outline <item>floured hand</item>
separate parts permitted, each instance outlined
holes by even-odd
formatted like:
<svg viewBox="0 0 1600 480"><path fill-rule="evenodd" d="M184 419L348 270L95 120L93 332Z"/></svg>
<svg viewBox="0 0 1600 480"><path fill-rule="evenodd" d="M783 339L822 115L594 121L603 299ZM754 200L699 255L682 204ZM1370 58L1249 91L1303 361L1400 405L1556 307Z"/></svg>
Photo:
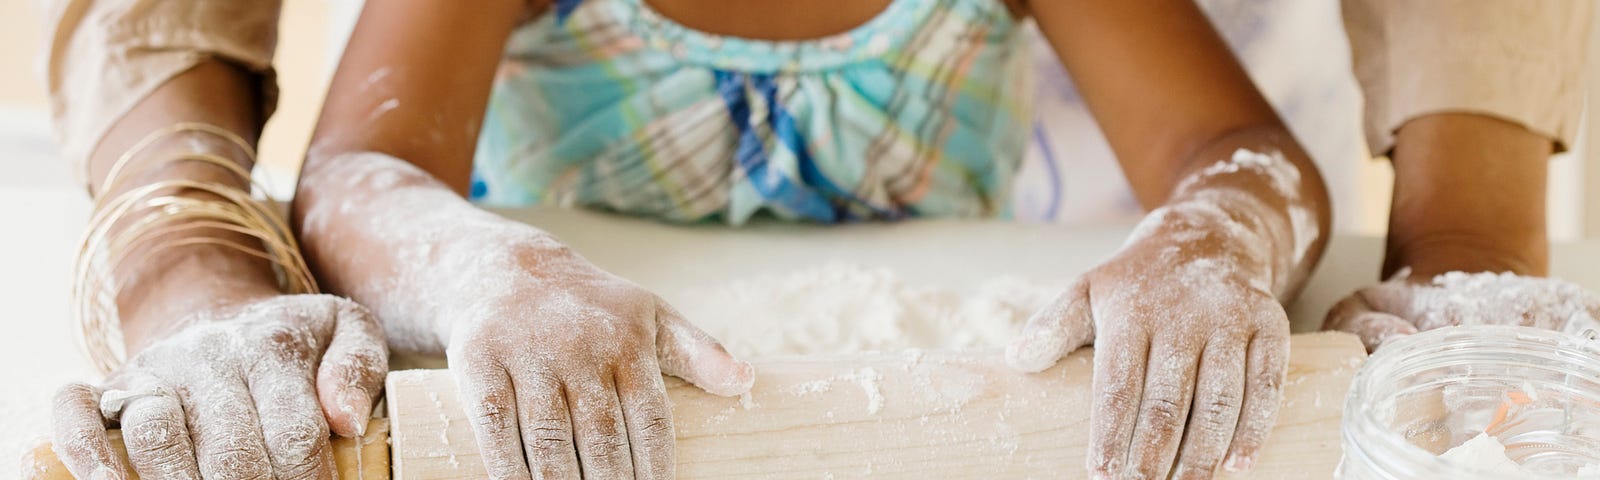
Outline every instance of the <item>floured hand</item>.
<svg viewBox="0 0 1600 480"><path fill-rule="evenodd" d="M1361 289L1337 304L1330 310L1324 324L1324 329L1344 331L1358 335L1371 352L1395 337L1448 326L1467 325L1520 325L1580 334L1587 330L1600 331L1600 296L1575 284L1557 279L1515 275L1510 273L1475 273L1451 272L1420 280L1411 280L1405 270L1391 279L1378 285Z"/></svg>
<svg viewBox="0 0 1600 480"><path fill-rule="evenodd" d="M1165 478L1177 462L1174 478L1209 478L1226 457L1230 469L1248 468L1274 423L1287 366L1289 330L1285 310L1262 285L1252 282L1232 260L1196 255L1191 243L1156 237L1139 242L1079 279L1055 304L1038 313L1006 354L1012 366L1027 371L1041 371L1080 346L1095 345L1094 396L1088 466L1096 478L1119 478L1136 473L1142 478Z"/></svg>
<svg viewBox="0 0 1600 480"><path fill-rule="evenodd" d="M256 301L229 312L196 319L177 332L146 347L101 385L69 384L56 393L54 411L54 443L57 454L78 478L129 479L106 437L107 423L120 423L131 464L141 478L334 478L336 474L329 442L329 429L343 437L363 434L388 366L382 331L368 312L354 302L327 295L292 295Z"/></svg>
<svg viewBox="0 0 1600 480"><path fill-rule="evenodd" d="M661 373L681 377L714 394L730 396L748 392L754 380L750 365L734 359L719 343L689 323L653 293L599 269L553 240L525 242L507 252L510 257L482 278L502 289L488 289L487 299L466 305L451 320L447 354L483 452L486 468L494 478L574 478L673 478L675 438Z"/></svg>
<svg viewBox="0 0 1600 480"><path fill-rule="evenodd" d="M1280 299L1298 287L1318 248L1320 227L1312 210L1297 193L1300 175L1282 156L1241 150L1181 182L1169 203L1149 213L1118 254L1078 279L1053 305L1037 313L1007 350L1008 363L1023 371L1042 371L1079 346L1095 345L1094 396L1087 467L1094 478L1211 478L1219 467L1235 472L1249 469L1274 424L1287 371L1290 326Z"/></svg>
<svg viewBox="0 0 1600 480"><path fill-rule="evenodd" d="M392 350L427 354L446 354L483 453L485 468L495 478L648 478L672 477L674 437L661 374L678 376L716 395L747 393L754 379L751 367L733 357L654 294L596 267L546 232L477 208L413 165L382 153L353 153L309 164L296 205L302 209L302 240L308 256L330 288L371 306L383 322Z"/></svg>

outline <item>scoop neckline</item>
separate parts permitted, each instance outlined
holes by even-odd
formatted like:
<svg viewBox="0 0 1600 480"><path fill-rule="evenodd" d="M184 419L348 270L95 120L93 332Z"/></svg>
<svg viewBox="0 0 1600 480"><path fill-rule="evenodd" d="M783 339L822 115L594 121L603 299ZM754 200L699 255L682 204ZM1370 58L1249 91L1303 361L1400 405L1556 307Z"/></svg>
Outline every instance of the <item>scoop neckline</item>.
<svg viewBox="0 0 1600 480"><path fill-rule="evenodd" d="M636 10L642 15L657 17L661 23L670 25L674 28L694 32L706 37L719 38L725 41L732 41L779 44L788 43L804 43L820 41L839 36L848 36L862 31L873 30L875 25L887 22L898 7L914 0L891 0L881 9L866 19L844 30L808 38L784 39L769 39L757 38L711 32L689 26L662 13L650 4L648 0L625 0L634 4Z"/></svg>
<svg viewBox="0 0 1600 480"><path fill-rule="evenodd" d="M841 32L805 39L762 39L712 33L690 27L660 13L643 0L616 0L611 2L633 35L640 37L647 46L662 50L684 61L721 69L757 72L808 71L831 69L868 57L879 56L899 46L909 29L921 21L936 1L932 0L893 0L882 10L863 22Z"/></svg>

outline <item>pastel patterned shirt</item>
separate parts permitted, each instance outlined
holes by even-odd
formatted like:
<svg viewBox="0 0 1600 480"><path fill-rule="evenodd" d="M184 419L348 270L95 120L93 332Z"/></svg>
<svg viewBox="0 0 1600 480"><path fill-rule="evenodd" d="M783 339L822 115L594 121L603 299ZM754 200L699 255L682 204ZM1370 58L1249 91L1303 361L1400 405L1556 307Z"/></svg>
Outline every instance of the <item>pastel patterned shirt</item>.
<svg viewBox="0 0 1600 480"><path fill-rule="evenodd" d="M684 222L712 219L737 225L762 212L783 219L826 223L925 216L1005 216L1010 184L1032 133L1032 72L1024 29L999 0L893 0L881 14L848 32L807 41L768 41L714 35L690 29L658 14L640 0L558 1L557 10L515 31L494 87L475 161L472 199L492 207L549 203L593 207Z"/></svg>

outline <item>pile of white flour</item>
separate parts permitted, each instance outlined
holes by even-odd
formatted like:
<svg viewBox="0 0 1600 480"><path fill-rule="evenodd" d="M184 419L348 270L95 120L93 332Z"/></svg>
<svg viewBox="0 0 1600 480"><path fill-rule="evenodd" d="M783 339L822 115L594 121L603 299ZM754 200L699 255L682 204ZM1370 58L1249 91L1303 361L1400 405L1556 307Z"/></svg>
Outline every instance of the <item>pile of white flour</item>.
<svg viewBox="0 0 1600 480"><path fill-rule="evenodd" d="M759 276L715 286L690 288L675 292L662 292L690 321L721 341L731 352L746 359L784 355L827 354L913 349L957 349L1005 346L1020 329L1029 317L1063 292L1067 284L1052 285L1013 277L1000 277L981 282L975 291L965 292L920 285L906 281L888 269L838 263L829 263L797 271Z"/></svg>
<svg viewBox="0 0 1600 480"><path fill-rule="evenodd" d="M1530 477L1535 474L1508 457L1505 447L1496 438L1485 433L1481 433L1473 438L1443 453L1439 457L1452 463L1473 468L1484 473L1511 478ZM1574 474L1586 478L1600 477L1600 463L1582 467Z"/></svg>

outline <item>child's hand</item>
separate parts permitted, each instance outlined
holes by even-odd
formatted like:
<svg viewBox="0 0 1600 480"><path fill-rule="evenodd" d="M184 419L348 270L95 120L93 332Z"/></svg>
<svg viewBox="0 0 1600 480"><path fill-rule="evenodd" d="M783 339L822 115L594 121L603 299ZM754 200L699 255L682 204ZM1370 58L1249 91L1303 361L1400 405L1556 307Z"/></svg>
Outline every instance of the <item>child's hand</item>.
<svg viewBox="0 0 1600 480"><path fill-rule="evenodd" d="M1024 371L1042 371L1079 346L1095 345L1094 400L1087 465L1094 478L1168 478L1210 478L1221 464L1234 471L1249 469L1274 424L1287 367L1289 328L1286 314L1263 279L1263 248L1243 248L1218 212L1192 205L1180 205L1153 213L1146 221L1155 231L1139 235L1109 261L1085 274L1051 306L1036 314L1007 352L1008 363Z"/></svg>
<svg viewBox="0 0 1600 480"><path fill-rule="evenodd" d="M1589 329L1600 331L1600 296L1572 283L1556 279L1492 273L1465 274L1457 272L1435 276L1427 281L1412 281L1405 270L1387 282L1359 290L1330 309L1323 329L1344 331L1358 335L1371 352L1391 338L1442 327L1461 325L1520 325L1576 333Z"/></svg>
<svg viewBox="0 0 1600 480"><path fill-rule="evenodd" d="M78 478L129 478L106 436L107 422L120 422L130 463L141 478L331 478L336 474L329 442L329 429L344 437L363 434L388 366L382 331L365 309L350 301L327 295L274 296L213 318L203 318L144 348L100 387L75 382L59 389L54 401L54 448L64 463Z"/></svg>
<svg viewBox="0 0 1600 480"><path fill-rule="evenodd" d="M371 305L384 324L394 350L447 355L490 476L499 478L615 478L671 478L674 436L661 373L683 378L713 394L736 395L747 392L754 380L752 367L737 360L653 293L596 267L544 231L480 210L413 165L383 153L354 153L309 164L296 203L301 210L303 246L328 287Z"/></svg>
<svg viewBox="0 0 1600 480"><path fill-rule="evenodd" d="M525 242L503 253L478 250L488 270L466 277L481 285L479 299L466 299L462 304L442 309L450 318L447 354L483 454L488 473L495 478L576 478L673 478L675 437L661 373L681 377L714 394L730 396L748 392L754 380L751 365L735 359L716 341L692 325L657 296L632 283L603 271L555 241Z"/></svg>

